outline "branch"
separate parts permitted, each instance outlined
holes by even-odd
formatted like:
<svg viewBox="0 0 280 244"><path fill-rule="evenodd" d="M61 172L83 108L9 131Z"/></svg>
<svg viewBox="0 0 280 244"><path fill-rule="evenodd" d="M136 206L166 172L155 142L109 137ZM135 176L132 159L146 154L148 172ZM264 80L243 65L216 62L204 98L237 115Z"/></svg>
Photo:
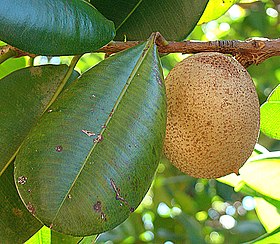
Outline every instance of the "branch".
<svg viewBox="0 0 280 244"><path fill-rule="evenodd" d="M249 39L244 41L232 40L224 40L204 42L198 41L170 42L166 42L162 36L158 35L157 41L158 51L163 54L174 53L183 53L214 52L218 52L226 54L231 54L246 68L252 64L259 64L269 58L273 56L280 56L280 39L267 39L263 38L253 39ZM142 42L138 41L129 41L125 42L112 42L98 50L97 52L114 53L130 48Z"/></svg>
<svg viewBox="0 0 280 244"><path fill-rule="evenodd" d="M210 52L218 52L226 54L230 54L233 56L246 68L252 64L259 64L269 58L273 56L280 56L280 39L273 39L259 38L249 39L244 41L234 40L223 40L203 42L199 41L190 41L176 42L172 41L168 42L164 38L159 32L155 33L156 37L156 44L158 48L159 53L165 54L172 53L181 53L185 54L187 53ZM117 42L112 41L112 42L98 50L95 52L102 52L108 55L122 51L142 43L142 41L137 41ZM18 57L26 55L33 57L36 55L27 53L13 47L9 46L9 48L4 49L7 50L11 49L16 52ZM0 52L0 57L5 54Z"/></svg>
<svg viewBox="0 0 280 244"><path fill-rule="evenodd" d="M15 57L17 54L18 53L13 50L8 46L4 46L0 48L0 64L7 60L8 59L12 57Z"/></svg>
<svg viewBox="0 0 280 244"><path fill-rule="evenodd" d="M32 58L33 58L37 55L33 54L31 54L23 51L14 47L9 45L5 45L0 47L0 64L7 60L8 59L14 57L14 58L18 58L24 56L28 56Z"/></svg>

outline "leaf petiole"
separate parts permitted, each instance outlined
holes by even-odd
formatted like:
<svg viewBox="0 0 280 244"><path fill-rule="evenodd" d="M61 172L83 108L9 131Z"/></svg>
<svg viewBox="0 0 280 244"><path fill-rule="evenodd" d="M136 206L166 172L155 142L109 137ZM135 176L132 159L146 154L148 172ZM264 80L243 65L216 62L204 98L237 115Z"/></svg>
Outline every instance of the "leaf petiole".
<svg viewBox="0 0 280 244"><path fill-rule="evenodd" d="M18 54L17 53L15 50L11 49L7 46L5 46L1 48L0 51L0 64L4 62L8 59L12 57L14 57Z"/></svg>
<svg viewBox="0 0 280 244"><path fill-rule="evenodd" d="M64 87L71 75L77 63L81 57L83 55L77 55L72 58L72 59L68 69L64 77L58 87L51 100L46 107L44 111L44 112L48 110L48 109L57 98L59 94L60 94Z"/></svg>

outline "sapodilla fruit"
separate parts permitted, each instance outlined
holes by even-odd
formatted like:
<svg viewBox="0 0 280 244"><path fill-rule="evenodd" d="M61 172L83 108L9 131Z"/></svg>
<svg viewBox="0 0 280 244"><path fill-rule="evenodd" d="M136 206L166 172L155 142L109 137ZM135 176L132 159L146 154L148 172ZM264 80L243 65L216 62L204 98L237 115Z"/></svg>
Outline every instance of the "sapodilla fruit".
<svg viewBox="0 0 280 244"><path fill-rule="evenodd" d="M168 107L167 126L165 144L164 148L166 157L181 171L191 176L198 178L217 178L238 171L252 153L259 134L259 103L257 94L252 79L246 70L241 64L231 57L219 53L207 52L192 55L176 65L170 72L166 79L166 88Z"/></svg>

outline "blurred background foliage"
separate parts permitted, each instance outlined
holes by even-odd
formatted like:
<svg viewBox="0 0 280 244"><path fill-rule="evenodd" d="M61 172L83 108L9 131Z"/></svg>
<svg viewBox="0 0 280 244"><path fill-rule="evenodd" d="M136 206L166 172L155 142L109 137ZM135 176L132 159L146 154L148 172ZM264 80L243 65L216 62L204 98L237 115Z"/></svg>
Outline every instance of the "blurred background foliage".
<svg viewBox="0 0 280 244"><path fill-rule="evenodd" d="M272 233L271 238L253 243L280 243L279 229L280 223L280 151L280 142L267 137L261 133L254 154L240 171L240 176L232 175L216 180L196 179L181 173L165 159L161 161L151 188L137 210L122 224L115 229L102 234L97 239L97 243L162 243L166 244L181 243L192 243L196 244L205 243L219 244L224 243L242 243L251 241L266 233ZM204 41L217 40L244 40L257 37L270 38L278 38L280 29L280 0L265 0L259 1L243 0L231 7L222 17L196 27L187 39ZM280 82L280 57L274 57L257 66L250 66L248 70L256 86L261 105L265 102L268 96ZM0 74L0 79L9 73L29 65L70 63L71 57L51 57L39 56L34 59L27 57L23 57L16 59L10 59L1 65ZM82 73L104 59L104 54L85 54L80 60L76 68L78 72ZM165 75L180 61L189 55L175 54L171 54L161 57ZM257 168L258 172L253 171Z"/></svg>

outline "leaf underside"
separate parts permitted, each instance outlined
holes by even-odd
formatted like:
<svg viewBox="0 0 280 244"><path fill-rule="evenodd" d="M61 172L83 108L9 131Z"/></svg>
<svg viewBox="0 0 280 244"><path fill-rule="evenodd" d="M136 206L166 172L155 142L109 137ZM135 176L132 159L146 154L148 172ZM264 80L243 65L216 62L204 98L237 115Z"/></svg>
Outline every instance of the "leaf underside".
<svg viewBox="0 0 280 244"><path fill-rule="evenodd" d="M166 109L165 90L161 68L154 43L150 41L108 58L84 74L63 92L50 108L49 113L44 114L39 122L25 141L15 161L15 181L23 177L28 180L23 184L17 183L18 190L28 209L46 225L60 232L77 236L97 234L113 228L125 220L129 215L140 203L150 185L161 156L163 140L165 135Z"/></svg>

